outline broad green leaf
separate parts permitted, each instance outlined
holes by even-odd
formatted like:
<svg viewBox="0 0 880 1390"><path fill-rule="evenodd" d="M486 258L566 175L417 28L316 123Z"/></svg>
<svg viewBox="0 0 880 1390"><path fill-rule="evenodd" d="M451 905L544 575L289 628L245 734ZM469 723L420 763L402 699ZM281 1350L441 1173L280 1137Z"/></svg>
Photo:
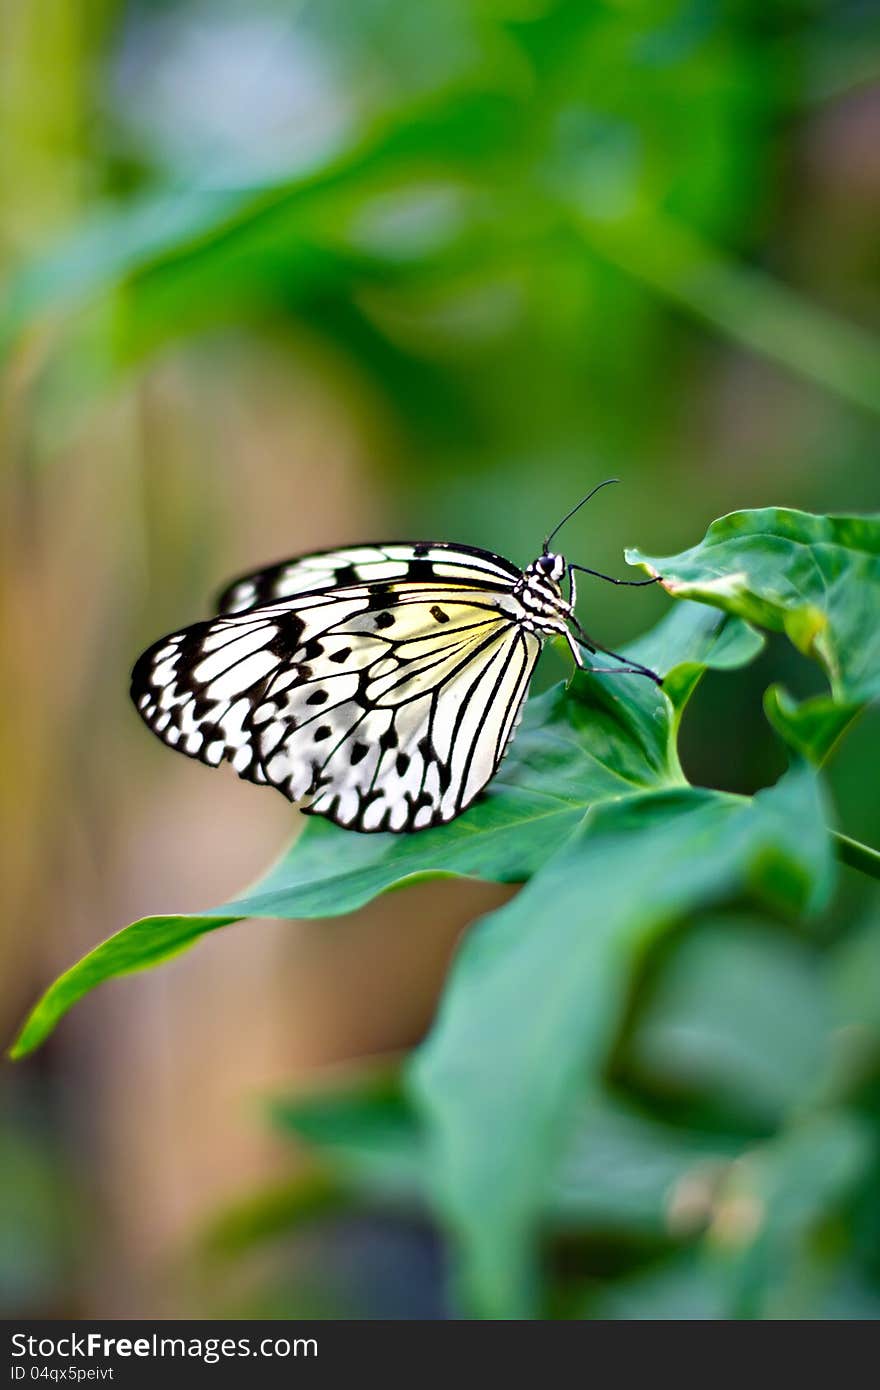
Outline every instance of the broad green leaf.
<svg viewBox="0 0 880 1390"><path fill-rule="evenodd" d="M763 919L736 916L701 922L700 931L682 938L650 986L625 1055L637 1078L663 1094L697 1097L758 1125L776 1126L795 1108L811 1100L830 1056L831 1005L817 952L806 943L776 931Z"/></svg>
<svg viewBox="0 0 880 1390"><path fill-rule="evenodd" d="M786 508L735 512L712 523L702 543L674 557L652 557L632 548L625 553L628 561L659 575L669 594L719 607L760 627L785 632L797 649L820 663L830 683L830 695L798 706L778 689L768 694L767 708L772 724L795 749L820 762L857 711L880 694L880 516L819 516Z"/></svg>
<svg viewBox="0 0 880 1390"><path fill-rule="evenodd" d="M802 766L751 801L692 788L638 794L593 808L559 853L510 904L483 920L466 938L452 972L435 1026L411 1071L412 1093L432 1132L435 1202L459 1249L462 1294L471 1310L488 1317L519 1317L533 1309L532 1237L546 1170L554 1162L570 1126L572 1097L584 1075L596 1085L621 1019L632 971L654 939L674 922L750 890L779 907L800 911L822 905L830 888L831 862L820 792L812 775Z"/></svg>
<svg viewBox="0 0 880 1390"><path fill-rule="evenodd" d="M200 914L143 918L92 950L54 983L32 1011L12 1049L12 1057L21 1057L41 1043L72 1004L101 982L161 963L209 932L244 917L311 918L349 913L395 885L432 877L465 876L515 883L528 878L571 834L589 807L636 792L683 785L674 739L682 702L703 666L741 664L754 656L758 640L746 625L690 604L666 619L642 644L659 672L668 673L676 707L645 678L578 675L529 702L511 752L482 800L450 825L410 835L358 835L314 817L282 860L244 896Z"/></svg>
<svg viewBox="0 0 880 1390"><path fill-rule="evenodd" d="M670 1207L678 1190L711 1172L718 1175L739 1149L716 1136L710 1139L680 1131L600 1095L585 1102L578 1102L573 1132L555 1167L549 1170L542 1195L542 1217L547 1230L623 1231L633 1236L661 1238L670 1234ZM396 1075L384 1075L277 1102L271 1107L276 1126L306 1143L314 1155L323 1159L335 1181L360 1201L427 1205L429 1197L424 1130Z"/></svg>

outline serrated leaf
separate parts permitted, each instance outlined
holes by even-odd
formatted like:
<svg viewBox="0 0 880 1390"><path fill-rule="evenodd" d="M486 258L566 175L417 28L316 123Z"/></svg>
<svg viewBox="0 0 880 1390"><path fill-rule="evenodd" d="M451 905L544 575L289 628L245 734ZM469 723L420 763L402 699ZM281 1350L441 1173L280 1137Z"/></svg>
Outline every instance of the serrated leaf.
<svg viewBox="0 0 880 1390"><path fill-rule="evenodd" d="M28 1017L9 1055L18 1059L37 1047L76 1000L104 981L161 963L213 930L245 917L311 918L349 913L392 887L426 878L462 876L502 882L523 882L564 843L590 807L637 792L684 784L674 742L678 717L698 671L717 662L727 665L750 661L756 650L754 634L743 624L689 605L660 624L639 646L649 649L656 669L668 675L679 704L673 705L652 683L638 676L604 677L578 673L568 686L561 684L528 702L521 727L508 757L483 799L451 824L414 835L357 835L314 817L281 861L244 896L199 914L142 918L101 944L56 980Z"/></svg>
<svg viewBox="0 0 880 1390"><path fill-rule="evenodd" d="M710 604L770 630L784 632L801 652L819 662L830 683L830 696L798 705L778 690L768 697L768 714L775 727L794 748L818 762L824 758L845 727L863 705L880 694L880 516L820 516L790 509L768 508L762 510L735 512L712 523L702 543L673 557L651 557L636 549L626 551L626 560L662 577L663 586L674 596Z"/></svg>
<svg viewBox="0 0 880 1390"><path fill-rule="evenodd" d="M555 1161L571 1121L572 1098L584 1076L596 1083L620 1022L632 969L656 936L685 916L748 890L794 911L818 907L826 900L832 873L820 794L813 776L802 766L751 801L692 788L644 794L594 807L560 852L506 907L484 919L465 939L448 984L437 1023L411 1068L412 1093L433 1135L435 1201L460 1255L460 1287L469 1308L484 1317L519 1317L533 1311L532 1238L546 1169Z"/></svg>

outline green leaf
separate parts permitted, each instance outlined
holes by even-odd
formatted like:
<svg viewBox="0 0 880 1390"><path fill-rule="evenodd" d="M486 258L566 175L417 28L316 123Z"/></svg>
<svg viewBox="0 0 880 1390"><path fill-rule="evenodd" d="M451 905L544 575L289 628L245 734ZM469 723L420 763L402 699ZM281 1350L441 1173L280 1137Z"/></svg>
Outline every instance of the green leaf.
<svg viewBox="0 0 880 1390"><path fill-rule="evenodd" d="M102 943L55 980L30 1013L9 1052L13 1060L23 1057L40 1045L53 1030L59 1020L79 999L106 980L132 974L172 959L190 946L204 933L240 920L233 916L179 916L157 916L141 919Z"/></svg>
<svg viewBox="0 0 880 1390"><path fill-rule="evenodd" d="M603 1095L578 1104L572 1136L555 1167L549 1171L542 1196L542 1215L548 1230L623 1231L635 1236L660 1238L670 1233L670 1200L689 1183L722 1170L738 1150L720 1139L688 1134L646 1117ZM426 1133L394 1072L275 1101L271 1110L277 1127L304 1142L325 1163L335 1182L360 1201L427 1205Z"/></svg>
<svg viewBox="0 0 880 1390"><path fill-rule="evenodd" d="M545 1173L559 1151L571 1121L572 1097L585 1074L595 1085L618 1029L633 968L655 938L677 920L748 890L792 912L819 907L828 897L832 865L819 788L804 766L750 801L691 788L636 795L595 807L563 848L510 904L482 921L466 938L455 964L434 1030L415 1060L411 1074L412 1093L432 1132L435 1201L459 1249L462 1296L480 1316L511 1318L534 1311L531 1243Z"/></svg>
<svg viewBox="0 0 880 1390"><path fill-rule="evenodd" d="M347 1209L350 1204L349 1196L341 1186L324 1174L307 1170L286 1181L277 1182L248 1198L231 1203L211 1220L198 1241L199 1254L210 1261L237 1258L252 1248L306 1225Z"/></svg>
<svg viewBox="0 0 880 1390"><path fill-rule="evenodd" d="M665 674L663 688L680 716L697 683L706 669L723 671L737 669L749 663L759 655L764 645L764 637L741 618L718 624L712 611L694 603L684 602L675 606L653 630L630 645L626 653L652 669Z"/></svg>
<svg viewBox="0 0 880 1390"><path fill-rule="evenodd" d="M862 1117L840 1110L811 1114L754 1150L730 1168L719 1189L713 1221L707 1237L707 1256L722 1265L727 1286L728 1316L741 1318L806 1316L806 1308L792 1308L791 1303L813 1292L798 1287L809 1237L819 1223L844 1204L870 1171L877 1158L877 1139Z"/></svg>
<svg viewBox="0 0 880 1390"><path fill-rule="evenodd" d="M848 1095L880 1072L880 925L880 912L875 904L867 919L845 935L830 952L827 964L827 977L835 1024L833 1070L828 1089L832 1096Z"/></svg>
<svg viewBox="0 0 880 1390"><path fill-rule="evenodd" d="M825 761L846 730L862 711L863 705L847 701L837 702L832 696L820 695L797 702L780 685L771 685L764 694L764 710L771 725L787 744L818 765Z"/></svg>
<svg viewBox="0 0 880 1390"><path fill-rule="evenodd" d="M875 617L880 609L880 516L819 516L786 508L731 513L712 524L700 545L672 557L650 557L635 549L626 551L627 560L663 577L663 585L671 595L713 605L766 629L785 632L798 650L819 662L830 682L830 697L810 700L799 706L777 689L768 694L767 711L773 725L794 748L817 762L822 760L858 710L880 695L880 625Z"/></svg>
<svg viewBox="0 0 880 1390"><path fill-rule="evenodd" d="M636 1081L656 1087L661 1095L675 1094L699 1098L760 1126L776 1126L796 1107L811 1100L829 1055L831 1008L817 953L806 943L772 930L766 920L736 916L701 922L700 931L682 938L650 986L626 1052L628 1065L635 1069Z"/></svg>
<svg viewBox="0 0 880 1390"><path fill-rule="evenodd" d="M353 834L316 817L270 873L244 896L200 914L143 918L92 950L53 984L31 1012L9 1055L18 1059L39 1045L74 1003L101 982L164 962L205 934L244 917L309 918L346 914L400 883L454 876L515 883L527 878L567 839L591 806L638 792L684 784L674 743L682 704L703 666L741 664L755 655L757 638L744 624L689 604L666 620L637 647L649 651L656 670L667 673L678 704L674 706L653 684L638 676L604 677L578 673L567 687L561 684L528 702L521 727L508 757L482 800L450 825L406 836Z"/></svg>
<svg viewBox="0 0 880 1390"><path fill-rule="evenodd" d="M726 1311L725 1291L721 1280L695 1251L678 1252L658 1266L639 1271L622 1278L610 1280L587 1292L579 1303L578 1316L590 1320L652 1321L657 1320L691 1321L724 1319Z"/></svg>
<svg viewBox="0 0 880 1390"><path fill-rule="evenodd" d="M403 1093L396 1070L350 1079L346 1083L274 1101L270 1111L277 1129L304 1142L327 1163L337 1181L362 1200L423 1205L425 1194L422 1138L414 1111Z"/></svg>
<svg viewBox="0 0 880 1390"><path fill-rule="evenodd" d="M692 1249L675 1253L658 1266L606 1282L583 1297L580 1314L592 1319L810 1319L818 1317L876 1317L877 1297L861 1280L857 1268L841 1266L839 1250L819 1247L811 1237L849 1198L868 1173L877 1149L867 1125L855 1116L838 1110L809 1116L766 1143L747 1150L732 1164L717 1170L710 1199L711 1219L706 1237Z"/></svg>
<svg viewBox="0 0 880 1390"><path fill-rule="evenodd" d="M698 1226L703 1218L699 1197L709 1189L736 1155L738 1147L723 1138L684 1131L641 1114L630 1107L599 1094L576 1104L572 1132L563 1147L561 1160L551 1169L553 1180L545 1200L544 1227L597 1233L623 1233L634 1238L661 1240L691 1232L691 1222ZM687 1200L689 1192L699 1195L691 1213L677 1209L680 1195Z"/></svg>
<svg viewBox="0 0 880 1390"><path fill-rule="evenodd" d="M874 334L833 314L773 277L727 256L680 220L641 207L632 216L609 218L591 218L578 215L569 192L567 200L574 214L574 222L586 245L652 291L708 323L732 340L837 394L845 401L876 414L880 401L880 350Z"/></svg>
<svg viewBox="0 0 880 1390"><path fill-rule="evenodd" d="M126 286L126 312L150 322L153 338L180 332L181 315L192 328L215 322L219 312L228 317L228 308L217 297L266 305L277 298L279 283L297 279L302 264L315 269L315 248L311 230L314 211L323 209L326 220L369 195L377 178L434 159L438 170L466 173L508 135L512 110L508 100L492 93L464 90L441 99L428 98L375 125L324 163L284 182L221 189L195 186L154 191L128 204L103 207L55 247L22 266L11 278L0 312L0 351L7 349L35 322ZM332 251L317 257L319 270L342 261Z"/></svg>

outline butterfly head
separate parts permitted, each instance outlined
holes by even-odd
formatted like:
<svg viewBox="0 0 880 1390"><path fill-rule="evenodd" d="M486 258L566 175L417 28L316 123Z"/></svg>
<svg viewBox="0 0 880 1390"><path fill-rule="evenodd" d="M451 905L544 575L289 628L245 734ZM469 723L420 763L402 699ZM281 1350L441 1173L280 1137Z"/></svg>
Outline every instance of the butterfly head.
<svg viewBox="0 0 880 1390"><path fill-rule="evenodd" d="M532 581L555 593L561 593L561 583L566 573L567 567L565 559L560 553L544 552L527 567L525 573Z"/></svg>
<svg viewBox="0 0 880 1390"><path fill-rule="evenodd" d="M562 582L567 572L567 562L561 554L545 551L527 566L515 590L519 599L532 614L537 627L541 630L560 632L571 611L570 605L563 596Z"/></svg>
<svg viewBox="0 0 880 1390"><path fill-rule="evenodd" d="M558 589L566 569L566 561L562 555L555 555L549 550L545 550L544 555L539 555L537 560L533 560L528 569L533 573L541 576L542 580L550 580Z"/></svg>

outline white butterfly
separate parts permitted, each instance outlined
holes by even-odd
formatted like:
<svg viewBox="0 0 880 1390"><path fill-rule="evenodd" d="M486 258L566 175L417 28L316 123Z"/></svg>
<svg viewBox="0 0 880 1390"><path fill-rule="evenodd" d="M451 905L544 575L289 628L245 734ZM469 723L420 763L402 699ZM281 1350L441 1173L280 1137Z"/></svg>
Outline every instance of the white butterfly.
<svg viewBox="0 0 880 1390"><path fill-rule="evenodd" d="M290 560L237 580L221 596L218 616L161 639L140 657L132 674L132 699L146 723L165 743L212 766L228 760L243 779L274 786L292 801L309 801L303 809L359 831L413 831L450 821L466 809L494 775L518 724L534 666L547 636L563 636L579 666L584 666L580 646L625 660L587 637L574 617L575 569L597 575L549 550L550 541L575 507L546 540L542 554L524 570L481 548L437 542L358 545ZM649 669L632 662L604 671L636 672L660 681ZM569 598L561 589L567 575Z"/></svg>

